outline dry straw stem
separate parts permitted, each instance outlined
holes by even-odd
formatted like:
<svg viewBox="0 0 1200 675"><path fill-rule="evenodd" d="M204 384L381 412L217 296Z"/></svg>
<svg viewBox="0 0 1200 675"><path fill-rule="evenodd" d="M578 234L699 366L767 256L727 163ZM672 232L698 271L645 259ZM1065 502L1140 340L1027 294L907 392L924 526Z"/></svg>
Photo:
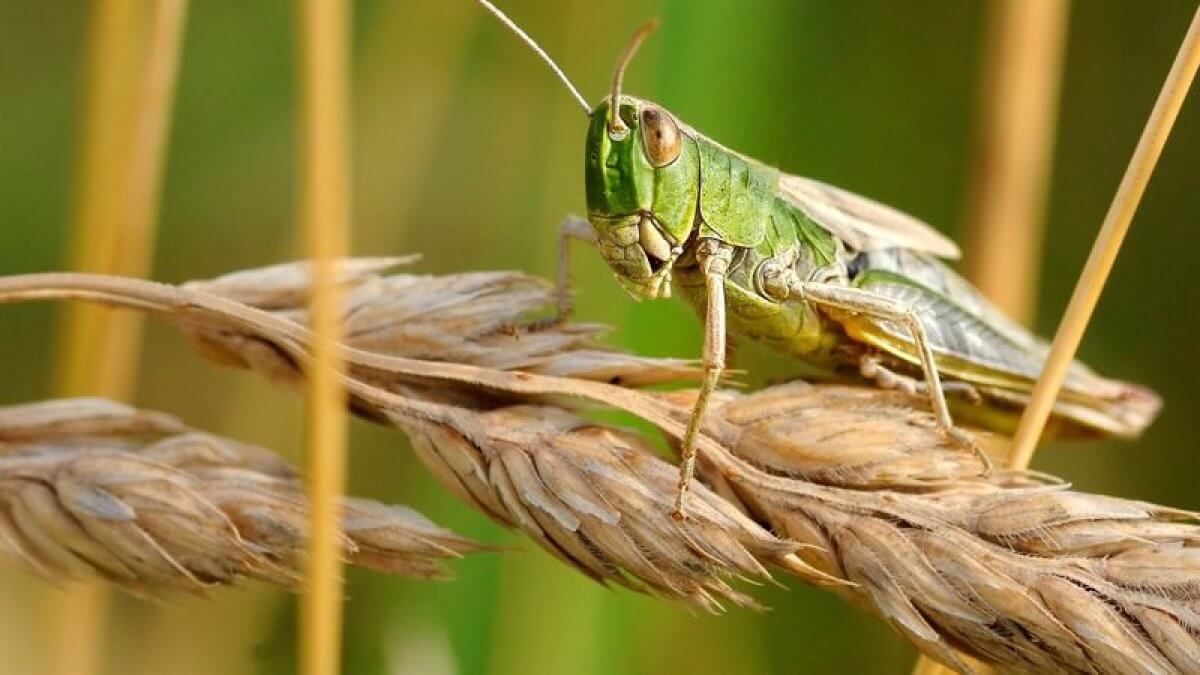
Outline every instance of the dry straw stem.
<svg viewBox="0 0 1200 675"><path fill-rule="evenodd" d="M186 0L164 0L154 3L96 2L90 15L84 143L78 171L72 262L77 269L140 276L147 272L151 261L163 168L187 7ZM65 316L65 329L60 339L56 390L66 395L88 392L129 399L135 384L141 337L141 316L116 314L99 307L76 307ZM54 594L47 597L46 672L58 675L89 675L101 669L101 648L109 603L102 587L76 587L68 594Z"/></svg>
<svg viewBox="0 0 1200 675"><path fill-rule="evenodd" d="M1020 469L1028 466L1050 413L1124 239L1144 191L1200 64L1200 8L1198 8L1145 127L1071 297L1050 349L1043 372L1030 396L1030 401L1015 433L1009 459L1009 466Z"/></svg>
<svg viewBox="0 0 1200 675"><path fill-rule="evenodd" d="M243 576L290 588L299 587L308 534L308 506L299 476L288 463L267 450L195 430L169 415L136 409L105 399L75 398L0 408L0 556L54 583L99 577L139 594L159 596L180 592L201 592L215 585L230 585ZM411 509L347 497L337 506L345 533L338 542L340 555L353 564L381 572L424 578L447 578L444 561L482 547L438 527Z"/></svg>
<svg viewBox="0 0 1200 675"><path fill-rule="evenodd" d="M135 276L145 275L150 267L168 133L187 8L185 0L168 0L143 7L136 3L102 2L94 4L90 39L88 85L83 151L80 161L71 266L83 270ZM58 389L68 394L99 392L126 399L133 390L140 342L140 316L115 314L98 307L75 307L67 315L60 347L61 355ZM143 35L139 28L143 21L147 25ZM138 49L145 40L144 52Z"/></svg>
<svg viewBox="0 0 1200 675"><path fill-rule="evenodd" d="M1042 226L1053 151L1062 66L1070 4L1069 0L994 0L989 3L989 26L978 106L978 132L974 153L968 219L968 250L964 269L970 281L1009 315L1028 325L1033 316L1041 257Z"/></svg>
<svg viewBox="0 0 1200 675"><path fill-rule="evenodd" d="M768 579L771 566L824 586L885 619L927 655L966 672L954 649L1009 670L1088 672L1195 672L1200 665L1200 529L1193 514L1140 502L1074 492L1065 485L1029 472L999 472L985 479L975 458L947 445L919 401L898 393L834 385L784 384L747 395L721 393L700 447L706 487L695 490L685 524L669 518L676 469L640 434L591 421L581 414L584 404L620 409L650 422L678 440L690 409L691 392L645 392L625 385L670 381L693 373L687 363L644 358L607 350L594 343L601 327L538 322L554 304L549 284L517 273L497 272L431 277L382 273L392 260L352 260L340 266L346 301L343 312L351 405L361 416L404 430L433 473L450 490L499 522L521 529L561 559L599 580L646 590L715 611L721 603L753 604L736 579ZM301 383L309 340L304 303L309 284L306 265L285 265L177 287L90 275L32 275L0 279L0 302L45 298L86 298L156 311L177 323L210 356L284 382ZM1000 440L981 436L993 448Z"/></svg>
<svg viewBox="0 0 1200 675"><path fill-rule="evenodd" d="M977 108L978 131L974 152L967 223L968 231L964 272L977 288L1009 315L1027 325L1033 320L1041 257L1043 220L1053 152L1060 84L1070 8L1070 0L992 0L989 4L987 35ZM936 675L945 669L923 656L914 670L914 675Z"/></svg>
<svg viewBox="0 0 1200 675"><path fill-rule="evenodd" d="M347 252L350 226L350 193L348 135L349 3L344 0L297 0L298 17L302 163L299 187L300 209L313 266L310 321L316 337L306 400L306 459L311 503L311 536L306 588L300 609L300 670L308 675L334 675L340 671L342 612L337 501L345 486L346 425L345 394L340 381L344 363L337 347L342 340L337 312L342 300L334 280L334 261Z"/></svg>

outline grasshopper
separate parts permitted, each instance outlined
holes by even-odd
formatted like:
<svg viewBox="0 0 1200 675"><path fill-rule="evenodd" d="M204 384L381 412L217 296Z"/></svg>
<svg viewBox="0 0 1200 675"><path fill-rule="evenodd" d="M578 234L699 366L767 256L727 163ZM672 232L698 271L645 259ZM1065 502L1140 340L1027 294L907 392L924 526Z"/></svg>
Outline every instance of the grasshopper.
<svg viewBox="0 0 1200 675"><path fill-rule="evenodd" d="M816 180L788 174L725 147L693 129L656 103L621 93L623 75L641 43L658 25L651 21L636 32L618 60L608 96L592 107L544 49L488 0L478 0L547 63L589 116L584 157L588 219L567 218L559 240L558 319L571 313L567 249L571 239L583 239L597 248L624 289L637 300L670 296L672 285L695 307L704 321L703 376L681 444L681 469L673 516L682 518L695 460L695 446L707 404L725 369L727 332L746 336L833 374L927 396L938 426L951 442L978 453L986 474L991 464L972 439L953 424L947 394L951 393L976 423L1003 431L1012 427L1043 367L1048 345L1007 317L939 259L959 258L958 246L930 226L888 206ZM1052 412L1059 432L1130 437L1138 434L1156 415L1161 403L1154 393L1139 386L1103 378L1075 362Z"/></svg>

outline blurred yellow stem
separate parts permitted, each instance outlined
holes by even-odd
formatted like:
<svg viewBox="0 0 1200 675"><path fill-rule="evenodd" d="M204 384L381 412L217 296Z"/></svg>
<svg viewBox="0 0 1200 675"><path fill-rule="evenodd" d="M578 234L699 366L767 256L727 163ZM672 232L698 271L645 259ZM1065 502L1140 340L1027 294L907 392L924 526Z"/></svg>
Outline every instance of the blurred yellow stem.
<svg viewBox="0 0 1200 675"><path fill-rule="evenodd" d="M1017 470L1028 466L1054 402L1104 286L1144 191L1200 64L1200 8L1194 17L1153 109L1078 281L1053 342L1043 372L1032 393L1030 402L1018 426L1010 453L1009 466Z"/></svg>
<svg viewBox="0 0 1200 675"><path fill-rule="evenodd" d="M71 266L75 269L145 277L150 267L160 199L160 190L187 0L162 0L153 4L106 0L91 7L84 128L72 238ZM99 395L123 400L133 397L141 342L141 316L85 305L71 305L64 314L56 376L56 390L63 395ZM103 669L101 654L109 605L109 591L97 584L48 594L45 672L55 675L90 675Z"/></svg>
<svg viewBox="0 0 1200 675"><path fill-rule="evenodd" d="M968 215L968 241L964 273L981 291L1008 314L1027 326L1034 315L1041 254L1041 240L1054 142L1063 57L1070 5L1068 0L995 0L990 4L987 45L983 61L982 87L978 104L978 129ZM913 675L939 675L951 671L926 656L919 656Z"/></svg>
<svg viewBox="0 0 1200 675"><path fill-rule="evenodd" d="M346 255L350 226L347 99L349 7L339 0L299 0L301 141L300 215L307 235L314 283L310 314L315 341L306 402L306 460L310 494L310 544L305 592L302 599L299 655L302 672L308 675L333 675L339 671L342 627L341 535L337 502L345 483L346 430L345 394L338 375L343 367L341 355L340 294L335 283L335 260Z"/></svg>
<svg viewBox="0 0 1200 675"><path fill-rule="evenodd" d="M1198 8L1104 221L1057 332L1041 377L1035 386L1030 401L1014 437L1008 464L1013 469L1027 469L1070 364L1074 357L1150 177L1200 63L1200 10ZM926 675L943 672L942 667L923 659L913 672ZM1003 285L1004 265L989 271L993 282ZM998 219L994 227L1012 226ZM988 283L987 276L978 281ZM999 217L993 213L985 217Z"/></svg>
<svg viewBox="0 0 1200 675"><path fill-rule="evenodd" d="M1053 152L1063 57L1070 5L1068 0L1006 0L990 3L991 17L978 110L978 129L969 205L965 273L975 286L1012 317L1028 326L1035 310L1043 225Z"/></svg>

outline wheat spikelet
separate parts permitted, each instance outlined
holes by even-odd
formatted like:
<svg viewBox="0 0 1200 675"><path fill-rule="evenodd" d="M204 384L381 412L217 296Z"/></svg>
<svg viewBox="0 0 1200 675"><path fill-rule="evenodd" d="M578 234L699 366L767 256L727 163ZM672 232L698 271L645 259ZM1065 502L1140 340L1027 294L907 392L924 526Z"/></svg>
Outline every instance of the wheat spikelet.
<svg viewBox="0 0 1200 675"><path fill-rule="evenodd" d="M603 325L572 323L544 325L529 319L546 313L553 300L553 287L542 279L516 272L475 272L441 276L381 273L414 262L418 256L391 258L358 258L344 262L339 277L348 288L344 312L346 343L366 352L595 381L637 386L676 381L698 373L691 362L677 359L646 358L607 348L597 341L609 329ZM308 319L304 302L309 290L308 266L292 263L230 274L213 280L187 283L183 288L209 293L265 310L293 322L303 323ZM230 332L216 332L210 323L191 324L190 336L236 358L247 346L234 344ZM245 364L281 378L301 375L288 363L276 369L245 354Z"/></svg>
<svg viewBox="0 0 1200 675"><path fill-rule="evenodd" d="M557 405L508 405L513 397L474 386L430 387L429 383L376 368L365 368L351 356L350 368L361 381L407 398L386 397L382 404L360 386L349 387L360 412L408 431L420 456L445 486L501 523L521 529L554 554L599 580L679 598L706 609L717 609L722 599L753 606L753 601L727 584L728 576L770 577L761 562L793 552L795 545L781 541L713 493L699 489L693 519L680 525L668 517L676 473L641 436L591 424ZM359 260L342 268L347 290L345 329L349 345L375 353L604 382L642 385L675 380L695 373L688 361L644 358L601 347L595 340L604 330L602 326L574 324L547 325L535 320L553 301L552 288L542 280L512 272L469 273L439 277L408 275L377 276L378 272L404 260ZM302 325L307 276L302 265L285 265L189 284L190 288L248 302ZM202 324L191 324L188 334L209 352L284 381L302 378L293 356L229 331L213 331Z"/></svg>
<svg viewBox="0 0 1200 675"><path fill-rule="evenodd" d="M432 423L397 414L393 421L409 433L420 456L449 488L500 522L521 529L554 554L594 578L682 599L708 610L720 609L722 599L755 607L753 600L727 584L727 577L770 578L764 564L791 554L797 547L774 536L710 490L700 488L691 503L691 517L682 524L669 517L677 474L671 465L663 461L639 435L589 423L559 407L511 406L461 418L461 424Z"/></svg>
<svg viewBox="0 0 1200 675"><path fill-rule="evenodd" d="M292 588L298 584L307 534L307 502L297 474L289 464L264 449L193 430L166 414L137 410L105 399L65 399L0 408L0 554L26 569L56 583L95 575L142 594L200 590L249 577ZM373 570L425 578L446 577L443 561L479 549L478 545L439 528L412 510L349 497L341 503L345 534L341 546L348 561Z"/></svg>
<svg viewBox="0 0 1200 675"><path fill-rule="evenodd" d="M1200 669L1200 533L1195 514L1145 503L1077 492L1027 472L1007 472L984 479L950 454L926 413L896 411L898 394L792 384L731 400L717 413L728 426L722 439L735 454L754 459L762 471L752 471L720 456L716 470L750 512L793 540L817 545L798 552L813 567L856 584L835 589L876 612L930 656L962 671L968 670L951 647L1007 668L1040 672L1194 672ZM819 467L833 449L847 450L847 467ZM797 417L806 417L808 429L797 430Z"/></svg>
<svg viewBox="0 0 1200 675"><path fill-rule="evenodd" d="M619 408L657 425L672 442L680 436L691 404L691 392L661 393L613 385L668 381L692 374L690 363L625 355L593 344L599 328L539 322L552 294L542 282L509 272L442 277L382 276L389 261L355 261L342 266L346 287L347 387L359 415L406 431L433 474L454 493L502 523L520 528L561 558L600 580L638 587L714 610L722 600L754 604L730 582L740 577L765 578L772 565L824 586L885 619L926 654L966 672L954 649L1010 671L1123 672L1194 672L1200 669L1200 530L1194 514L1141 502L1075 492L1061 482L1029 472L998 472L985 478L975 458L947 445L919 401L898 393L832 385L784 384L744 396L725 392L717 400L699 445L706 488L696 490L688 507L693 518L680 526L667 516L676 471L641 435L588 421L579 415L581 404ZM308 283L304 265L293 265L243 273L182 288L84 275L38 275L0 279L0 301L50 297L92 298L161 312L179 323L206 354L283 381L300 381L308 359L302 302Z"/></svg>

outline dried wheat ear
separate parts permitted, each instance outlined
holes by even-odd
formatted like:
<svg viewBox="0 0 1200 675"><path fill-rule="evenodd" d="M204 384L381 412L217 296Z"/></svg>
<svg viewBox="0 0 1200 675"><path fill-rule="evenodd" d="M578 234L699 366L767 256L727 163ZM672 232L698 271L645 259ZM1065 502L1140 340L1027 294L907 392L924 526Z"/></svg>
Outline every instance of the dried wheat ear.
<svg viewBox="0 0 1200 675"><path fill-rule="evenodd" d="M1076 492L1051 478L1027 472L983 474L975 458L945 444L919 400L897 393L835 385L783 384L744 396L725 392L709 415L700 448L705 485L692 494L686 523L668 517L676 471L644 435L588 420L582 413L594 405L624 411L656 425L670 441L680 436L689 411L690 393L641 391L640 385L678 381L694 375L691 362L633 356L597 345L602 326L543 322L553 291L541 280L510 272L428 276L385 273L397 260L358 259L344 262L347 386L356 413L406 432L432 473L453 492L499 522L521 529L561 559L599 580L637 588L713 610L723 603L754 604L736 585L737 579L768 579L772 567L822 585L885 619L927 655L967 672L955 649L1005 670L1087 672L1200 672L1200 530L1194 513L1139 502ZM307 363L307 267L295 263L176 286L84 275L33 275L0 279L0 302L44 298L86 298L158 312L176 322L207 356L286 382L300 382Z"/></svg>
<svg viewBox="0 0 1200 675"><path fill-rule="evenodd" d="M300 583L307 532L307 503L299 477L288 463L264 449L193 430L169 415L143 411L103 399L65 399L0 408L0 555L53 583L96 575L140 594L195 591L249 577L292 588ZM438 527L411 509L347 497L342 504L344 553L348 562L368 569L423 578L447 577L444 561L481 548L476 544Z"/></svg>

